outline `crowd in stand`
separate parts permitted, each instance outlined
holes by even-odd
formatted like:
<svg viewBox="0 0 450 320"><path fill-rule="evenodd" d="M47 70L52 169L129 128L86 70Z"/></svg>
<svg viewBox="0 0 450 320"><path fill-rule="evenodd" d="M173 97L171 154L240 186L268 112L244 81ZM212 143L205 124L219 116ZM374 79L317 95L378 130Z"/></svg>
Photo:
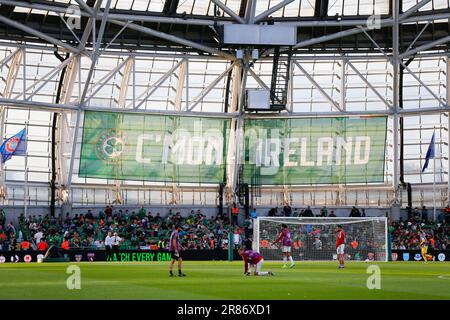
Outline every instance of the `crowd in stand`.
<svg viewBox="0 0 450 320"><path fill-rule="evenodd" d="M420 238L421 232L425 232L429 242L429 248L432 249L445 250L450 249L450 219L445 219L441 221L431 221L422 219L411 218L406 220L401 219L397 221L390 222L389 231L392 237L392 249L407 250L414 250L419 249Z"/></svg>
<svg viewBox="0 0 450 320"><path fill-rule="evenodd" d="M234 222L232 227L227 216L219 214L209 218L199 210L192 210L187 217L182 217L180 212L174 212L170 209L162 214L158 212L155 214L142 208L137 212L107 206L95 216L90 209L83 214L67 215L63 218L58 218L47 215L33 215L26 218L22 214L16 226L11 222L7 223L5 212L0 209L0 250L6 251L23 250L45 250L52 245L65 249L79 249L83 248L102 249L106 246L104 242L108 232L117 233L122 240L119 249L158 249L167 247L171 231L176 224L180 224L183 230L181 234L183 245L186 249L228 249L228 231L233 231L233 244L237 246L244 243L252 237L253 231L253 220L258 216L254 207L239 227L237 223L237 215L232 215ZM420 230L428 233L431 249L445 249L450 248L450 206L440 210L436 221L430 220L428 210L424 206L420 211L417 207L411 210L407 220L391 221L389 227L393 249L419 249ZM280 214L275 207L269 212L269 216L276 216L335 217L334 212L328 213L328 209L323 206L315 216L309 206L300 211L292 210L289 206L285 206ZM311 246L326 246L326 241L322 243L317 242L327 240L313 235L311 239ZM365 212L354 207L350 211L349 217L365 217ZM355 241L349 238L349 243ZM305 243L308 237L301 242Z"/></svg>
<svg viewBox="0 0 450 320"><path fill-rule="evenodd" d="M84 214L76 214L71 217L68 213L65 218L57 218L46 215L33 215L27 218L20 216L18 226L14 227L12 223L5 224L5 214L1 212L0 223L0 250L8 251L21 250L45 250L52 245L65 249L79 249L83 248L100 249L106 247L104 242L108 232L117 233L123 240L119 249L151 249L166 248L174 225L180 224L183 229L181 235L185 249L201 249L228 248L228 234L230 226L229 219L225 216L219 214L208 219L200 210L190 212L189 216L183 218L179 212L174 212L170 209L165 215L159 213L154 214L142 208L137 212L122 209L116 210L112 207L108 206L95 216L90 209ZM244 230L236 227L234 231L242 242Z"/></svg>

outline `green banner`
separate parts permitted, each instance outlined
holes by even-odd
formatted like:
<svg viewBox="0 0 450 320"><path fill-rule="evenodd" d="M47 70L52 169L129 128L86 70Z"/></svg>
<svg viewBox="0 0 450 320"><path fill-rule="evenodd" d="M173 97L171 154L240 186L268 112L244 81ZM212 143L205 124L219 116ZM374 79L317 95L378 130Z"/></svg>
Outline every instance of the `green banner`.
<svg viewBox="0 0 450 320"><path fill-rule="evenodd" d="M355 183L384 183L385 146L386 142L387 117L371 117L369 118L310 118L288 119L258 119L245 121L244 142L244 159L243 170L245 183L253 184L272 185L338 184Z"/></svg>
<svg viewBox="0 0 450 320"><path fill-rule="evenodd" d="M230 120L223 118L211 118L153 115L144 115L120 113L86 111L84 118L83 140L79 168L79 177L104 178L122 180L134 180L164 182L208 183L223 183Z"/></svg>

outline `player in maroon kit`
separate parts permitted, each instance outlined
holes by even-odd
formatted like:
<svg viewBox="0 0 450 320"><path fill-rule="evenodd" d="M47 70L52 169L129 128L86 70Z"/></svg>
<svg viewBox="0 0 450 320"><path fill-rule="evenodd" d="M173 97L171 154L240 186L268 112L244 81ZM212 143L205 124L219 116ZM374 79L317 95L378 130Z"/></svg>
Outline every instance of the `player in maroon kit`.
<svg viewBox="0 0 450 320"><path fill-rule="evenodd" d="M344 267L344 259L345 239L345 234L341 225L338 225L336 231L337 235L336 240L336 248L339 264L339 269L343 269Z"/></svg>
<svg viewBox="0 0 450 320"><path fill-rule="evenodd" d="M260 271L264 260L262 256L258 252L250 250L245 250L245 248L241 247L238 252L242 256L245 266L245 272L244 274L248 276L251 274L249 270L251 266L252 267L254 268L254 275L257 276L265 276L269 275L274 276L274 274L272 271L264 272Z"/></svg>
<svg viewBox="0 0 450 320"><path fill-rule="evenodd" d="M283 264L282 268L287 268L287 267L286 263L289 258L290 264L290 268L294 268L295 264L291 255L291 251L292 243L291 235L287 225L286 224L282 224L282 231L277 239L271 244L274 245L281 241L282 243L282 250L283 260L284 264Z"/></svg>

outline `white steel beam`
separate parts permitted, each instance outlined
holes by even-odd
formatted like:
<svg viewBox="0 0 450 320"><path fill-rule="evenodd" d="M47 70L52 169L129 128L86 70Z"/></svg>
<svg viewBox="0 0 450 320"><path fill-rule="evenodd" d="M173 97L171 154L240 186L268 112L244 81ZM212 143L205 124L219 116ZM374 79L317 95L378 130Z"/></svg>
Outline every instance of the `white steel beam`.
<svg viewBox="0 0 450 320"><path fill-rule="evenodd" d="M22 49L18 48L17 49L7 56L0 61L0 68L1 68L16 56L21 50Z"/></svg>
<svg viewBox="0 0 450 320"><path fill-rule="evenodd" d="M1 22L22 31L42 39L48 42L58 46L70 52L75 54L79 53L79 50L61 41L39 31L27 26L20 23L14 20L8 18L2 15L0 15L0 22Z"/></svg>
<svg viewBox="0 0 450 320"><path fill-rule="evenodd" d="M245 13L245 19L246 23L251 24L255 23L254 22L255 15L256 9L256 1L258 0L247 0L247 5Z"/></svg>
<svg viewBox="0 0 450 320"><path fill-rule="evenodd" d="M399 59L404 59L417 53L421 51L427 50L439 45L444 44L450 42L450 36L447 36L442 38L423 45L415 48L416 49L411 49L399 55Z"/></svg>
<svg viewBox="0 0 450 320"><path fill-rule="evenodd" d="M298 42L293 48L294 49L324 42L356 34L369 30L368 26L362 27L364 26L360 25L355 28L316 38L311 39ZM396 23L398 24L412 15L412 14L432 0L423 0L402 14L400 14ZM380 19L380 27L388 27L394 25L394 18L390 18L386 19Z"/></svg>
<svg viewBox="0 0 450 320"><path fill-rule="evenodd" d="M424 83L410 68L403 63L404 62L399 61L402 66L407 70L409 74L417 80L433 97L439 102L441 106L446 107L447 107L447 103L444 101L433 92L429 87L429 86Z"/></svg>
<svg viewBox="0 0 450 320"><path fill-rule="evenodd" d="M180 68L178 75L178 79L176 89L175 106L175 110L180 111L181 111L182 107L182 103L183 93L185 86L186 80L188 76L187 69L188 71L188 62L185 58Z"/></svg>
<svg viewBox="0 0 450 320"><path fill-rule="evenodd" d="M165 33L151 29L151 28L146 27L133 23L126 23L121 21L115 20L108 21L117 25L124 26L128 24L127 28L137 31L172 42L203 51L220 56L226 59L234 61L236 58L235 56L223 51L218 50L214 48L210 47L188 40Z"/></svg>
<svg viewBox="0 0 450 320"><path fill-rule="evenodd" d="M355 72L368 87L370 89L374 92L377 96L387 107L391 109L393 108L392 104L387 101L378 91L377 89L373 87L373 86L360 72L351 62L347 61L347 65Z"/></svg>
<svg viewBox="0 0 450 320"><path fill-rule="evenodd" d="M298 62L294 62L295 64L301 71L306 77L319 91L330 103L333 106L338 110L342 112L343 111L337 102L332 99L325 91L314 79Z"/></svg>
<svg viewBox="0 0 450 320"><path fill-rule="evenodd" d="M237 62L236 62L231 65L221 74L209 85L192 100L187 109L188 111L192 111L199 102L218 84L228 73L234 66Z"/></svg>
<svg viewBox="0 0 450 320"><path fill-rule="evenodd" d="M10 99L11 97L20 67L23 55L23 50L16 50L8 61L11 61L5 83L5 87L3 93L3 97L6 99ZM5 130L6 106L0 103L0 143L3 143L3 134ZM1 179L1 183L0 187L3 187L6 191L6 187L5 183L6 179L6 175L4 169L4 163L2 162L0 163Z"/></svg>
<svg viewBox="0 0 450 320"><path fill-rule="evenodd" d="M447 108L450 107L450 101L449 103L450 97L450 57L448 56L447 55L446 62L446 98ZM447 115L447 146L450 147L450 112L448 112ZM447 205L450 205L450 172L448 172L447 173ZM448 171L450 171L450 157L447 153L447 165Z"/></svg>
<svg viewBox="0 0 450 320"><path fill-rule="evenodd" d="M130 56L122 62L112 70L109 72L91 87L90 91L90 95L84 100L84 104L85 104L93 98L95 97L95 96L109 81L112 78L125 66L131 62L131 64L133 60L131 56ZM123 89L122 86L121 89Z"/></svg>
<svg viewBox="0 0 450 320"><path fill-rule="evenodd" d="M31 98L35 95L53 78L67 65L68 65L73 58L73 56L71 57L52 69L46 74L41 78L35 81L33 84L26 88L24 92L17 95L16 95L15 99L17 99L25 93L36 87L39 83L43 82L40 86L33 90L33 91L30 96L27 97L26 100L31 100ZM26 68L26 66L23 67Z"/></svg>
<svg viewBox="0 0 450 320"><path fill-rule="evenodd" d="M270 89L262 80L255 72L252 68L249 68L248 71L250 74L255 80L263 89L271 91L270 90Z"/></svg>
<svg viewBox="0 0 450 320"><path fill-rule="evenodd" d="M106 25L106 18L109 12L111 0L107 0L104 13L105 13L102 19L98 36L95 43L94 51L92 55L92 60L88 75L85 83L83 91L80 98L79 107L77 111L76 121L72 143L71 159L70 162L67 189L70 193L70 191L73 175L74 161L76 152L76 148L78 139L78 135L81 119L81 111L84 107L85 100L87 93L93 74L97 61L100 47L103 37ZM97 4L101 2L101 0L98 0ZM94 29L93 35L95 35L95 31ZM95 23L93 26L95 30Z"/></svg>
<svg viewBox="0 0 450 320"><path fill-rule="evenodd" d="M268 17L269 16L282 8L283 8L295 0L284 0L271 8L265 11L259 15L255 17L253 23L257 23L262 20Z"/></svg>
<svg viewBox="0 0 450 320"><path fill-rule="evenodd" d="M244 25L245 21L231 9L224 4L219 0L210 0L215 4L231 17L238 22Z"/></svg>
<svg viewBox="0 0 450 320"><path fill-rule="evenodd" d="M165 81L183 64L184 60L182 59L177 63L169 70L159 79L145 91L135 99L137 100L135 101L130 104L129 104L127 108L139 109L147 100ZM136 105L136 101L141 101L137 104Z"/></svg>
<svg viewBox="0 0 450 320"><path fill-rule="evenodd" d="M118 108L125 108L126 99L128 90L129 88L129 84L132 73L133 75L134 67L134 60L131 56L127 61L123 72L122 79L120 87L120 92L118 102Z"/></svg>
<svg viewBox="0 0 450 320"><path fill-rule="evenodd" d="M59 184L62 186L67 186L69 169L67 163L70 158L71 144L72 140L71 135L71 130L68 117L70 112L74 116L74 113L70 110L64 110L60 110L61 115L59 118L58 132L57 132L59 139L59 150L57 159L59 170ZM71 100L80 65L81 56L78 56L72 60L67 67L61 91L60 103L64 104L69 104Z"/></svg>

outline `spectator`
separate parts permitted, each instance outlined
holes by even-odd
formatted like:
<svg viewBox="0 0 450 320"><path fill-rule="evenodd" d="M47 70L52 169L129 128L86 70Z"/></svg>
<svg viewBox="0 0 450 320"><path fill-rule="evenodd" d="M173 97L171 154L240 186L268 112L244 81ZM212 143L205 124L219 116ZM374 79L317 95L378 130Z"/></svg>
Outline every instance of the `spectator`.
<svg viewBox="0 0 450 320"><path fill-rule="evenodd" d="M69 240L68 238L65 238L61 245L61 249L68 251L70 249Z"/></svg>
<svg viewBox="0 0 450 320"><path fill-rule="evenodd" d="M422 216L420 212L419 211L418 207L415 207L412 212L412 216L415 221L419 221L421 220L421 216Z"/></svg>
<svg viewBox="0 0 450 320"><path fill-rule="evenodd" d="M233 237L234 248L236 249L240 247L241 243L240 235L240 231L239 228L236 228L234 232Z"/></svg>
<svg viewBox="0 0 450 320"><path fill-rule="evenodd" d="M438 216L438 221L439 223L443 223L444 222L446 218L445 215L445 211L443 210L441 210L440 214Z"/></svg>
<svg viewBox="0 0 450 320"><path fill-rule="evenodd" d="M354 206L353 206L350 213L349 217L361 217L361 213L360 213L359 209L358 209Z"/></svg>
<svg viewBox="0 0 450 320"><path fill-rule="evenodd" d="M3 210L4 209L0 209L0 225L3 229L5 226L6 220L6 216Z"/></svg>
<svg viewBox="0 0 450 320"><path fill-rule="evenodd" d="M108 218L112 217L112 207L110 206L106 206L105 212L106 218Z"/></svg>
<svg viewBox="0 0 450 320"><path fill-rule="evenodd" d="M284 216L289 217L291 217L292 213L292 208L288 205L290 204L286 204L283 208L283 210Z"/></svg>
<svg viewBox="0 0 450 320"><path fill-rule="evenodd" d="M250 213L250 218L252 219L256 219L257 217L256 207L255 209L254 207Z"/></svg>
<svg viewBox="0 0 450 320"><path fill-rule="evenodd" d="M322 250L322 242L319 237L315 237L315 239L313 243L313 248L316 250Z"/></svg>
<svg viewBox="0 0 450 320"><path fill-rule="evenodd" d="M303 215L305 217L314 217L312 210L311 211L310 206L306 206L308 207L304 210Z"/></svg>
<svg viewBox="0 0 450 320"><path fill-rule="evenodd" d="M275 208L271 208L268 213L268 216L271 217L276 216L276 214L277 210Z"/></svg>
<svg viewBox="0 0 450 320"><path fill-rule="evenodd" d="M233 225L238 225L238 218L239 212L239 208L236 203L233 203L233 205L231 209L232 213L232 217Z"/></svg>
<svg viewBox="0 0 450 320"><path fill-rule="evenodd" d="M326 207L327 206L323 206L320 211L320 216L323 217L327 217L328 215L328 211Z"/></svg>
<svg viewBox="0 0 450 320"><path fill-rule="evenodd" d="M331 210L330 215L329 213L329 217L336 217L335 212L334 214L334 210Z"/></svg>
<svg viewBox="0 0 450 320"><path fill-rule="evenodd" d="M428 211L426 207L424 205L422 208L421 216L422 220L427 221L428 219Z"/></svg>
<svg viewBox="0 0 450 320"><path fill-rule="evenodd" d="M450 219L450 207L448 204L443 210L444 215L446 219Z"/></svg>
<svg viewBox="0 0 450 320"><path fill-rule="evenodd" d="M25 239L20 243L21 250L25 251L29 251L31 248L31 243Z"/></svg>
<svg viewBox="0 0 450 320"><path fill-rule="evenodd" d="M47 251L49 247L46 241L45 242L45 237L42 237L40 240L40 241L37 246L37 250L42 251Z"/></svg>
<svg viewBox="0 0 450 320"><path fill-rule="evenodd" d="M37 233L34 236L36 246L37 245L39 244L43 236L44 236L42 232L42 229L39 229Z"/></svg>

